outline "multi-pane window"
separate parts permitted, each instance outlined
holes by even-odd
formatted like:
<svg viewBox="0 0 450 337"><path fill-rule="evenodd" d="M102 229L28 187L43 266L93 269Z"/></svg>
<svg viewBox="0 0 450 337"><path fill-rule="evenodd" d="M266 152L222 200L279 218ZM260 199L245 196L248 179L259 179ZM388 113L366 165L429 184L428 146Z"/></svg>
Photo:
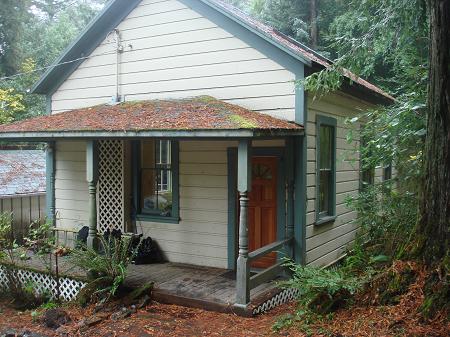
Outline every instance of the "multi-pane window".
<svg viewBox="0 0 450 337"><path fill-rule="evenodd" d="M316 216L318 221L332 217L335 215L335 184L336 160L335 156L336 148L336 120L332 118L321 116L317 116L317 191Z"/></svg>
<svg viewBox="0 0 450 337"><path fill-rule="evenodd" d="M166 140L146 140L141 142L140 149L140 206L141 214L166 216L167 217L172 216L172 209L173 201L172 190L173 173L172 164L172 151L171 142Z"/></svg>

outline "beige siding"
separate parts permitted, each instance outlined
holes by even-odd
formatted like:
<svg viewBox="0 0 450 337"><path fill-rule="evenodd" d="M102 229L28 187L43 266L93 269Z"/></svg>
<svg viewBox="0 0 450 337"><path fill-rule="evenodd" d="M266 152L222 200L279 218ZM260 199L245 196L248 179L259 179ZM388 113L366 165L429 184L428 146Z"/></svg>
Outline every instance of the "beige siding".
<svg viewBox="0 0 450 337"><path fill-rule="evenodd" d="M357 214L346 206L345 202L346 196L358 194L359 186L359 155L353 151L359 149L359 136L357 132L353 132L353 142L349 144L346 139L351 127L345 123L345 118L358 113L358 109L366 107L363 103L342 94L331 94L320 99L308 102L307 142L308 146L307 159L307 200L306 257L307 264L320 265L326 265L336 260L344 253L347 246L354 238L357 228L354 220ZM335 222L327 224L315 225L315 198L316 140L316 115L330 116L337 119L337 133L336 196L336 210L337 218Z"/></svg>
<svg viewBox="0 0 450 337"><path fill-rule="evenodd" d="M75 141L56 141L55 180L55 197L56 221L57 227L62 228L76 230L87 224L88 218L88 199L89 201L88 186L86 180L86 143Z"/></svg>
<svg viewBox="0 0 450 337"><path fill-rule="evenodd" d="M261 53L176 0L165 1L144 1L118 26L125 50L121 55L120 68L120 92L126 101L161 98L178 98L202 95L208 95L255 110L290 120L294 120L294 75ZM115 94L115 44L107 38L52 96L52 111L57 112L109 102L111 97Z"/></svg>

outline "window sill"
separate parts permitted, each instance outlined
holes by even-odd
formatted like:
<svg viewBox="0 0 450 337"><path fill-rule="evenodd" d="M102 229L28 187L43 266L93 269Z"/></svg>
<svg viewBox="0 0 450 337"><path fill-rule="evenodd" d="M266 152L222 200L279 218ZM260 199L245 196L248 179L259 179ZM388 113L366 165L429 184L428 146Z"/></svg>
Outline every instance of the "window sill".
<svg viewBox="0 0 450 337"><path fill-rule="evenodd" d="M337 216L326 216L318 219L315 223L315 225L321 225L326 224L332 222L334 222L336 220Z"/></svg>
<svg viewBox="0 0 450 337"><path fill-rule="evenodd" d="M178 224L180 220L178 217L167 217L155 215L141 214L137 215L136 216L136 220L139 221L157 222L162 223L169 223Z"/></svg>

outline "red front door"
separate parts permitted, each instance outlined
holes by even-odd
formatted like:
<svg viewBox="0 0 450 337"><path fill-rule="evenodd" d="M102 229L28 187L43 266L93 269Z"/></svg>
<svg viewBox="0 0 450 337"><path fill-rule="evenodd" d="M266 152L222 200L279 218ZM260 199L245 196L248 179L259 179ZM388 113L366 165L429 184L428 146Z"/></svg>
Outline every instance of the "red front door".
<svg viewBox="0 0 450 337"><path fill-rule="evenodd" d="M277 225L277 157L252 157L252 188L249 194L248 222L249 236L249 250L252 251L276 241ZM253 262L251 266L257 268L266 268L272 265L276 262L276 253L271 253Z"/></svg>

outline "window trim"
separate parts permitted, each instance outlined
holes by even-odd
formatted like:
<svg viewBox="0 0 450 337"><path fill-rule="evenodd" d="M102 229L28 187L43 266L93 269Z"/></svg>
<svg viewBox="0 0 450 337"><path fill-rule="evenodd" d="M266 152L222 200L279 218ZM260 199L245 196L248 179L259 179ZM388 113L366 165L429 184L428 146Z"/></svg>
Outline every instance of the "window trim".
<svg viewBox="0 0 450 337"><path fill-rule="evenodd" d="M334 221L336 217L336 168L337 126L337 122L336 118L320 115L316 115L316 167L315 206L315 224L318 225ZM331 182L330 187L331 189L329 199L329 211L327 215L321 215L319 202L320 184L320 130L321 126L332 127L332 135L331 142L332 140L331 159Z"/></svg>
<svg viewBox="0 0 450 337"><path fill-rule="evenodd" d="M132 219L135 221L143 221L178 224L180 220L179 213L179 141L170 140L171 144L171 154L172 188L172 214L170 217L159 215L145 214L141 212L140 199L141 178L140 175L140 152L141 140L132 141L132 179L133 183L132 198L133 198L132 203L133 208L132 215ZM163 139L155 138L155 140L165 140Z"/></svg>

